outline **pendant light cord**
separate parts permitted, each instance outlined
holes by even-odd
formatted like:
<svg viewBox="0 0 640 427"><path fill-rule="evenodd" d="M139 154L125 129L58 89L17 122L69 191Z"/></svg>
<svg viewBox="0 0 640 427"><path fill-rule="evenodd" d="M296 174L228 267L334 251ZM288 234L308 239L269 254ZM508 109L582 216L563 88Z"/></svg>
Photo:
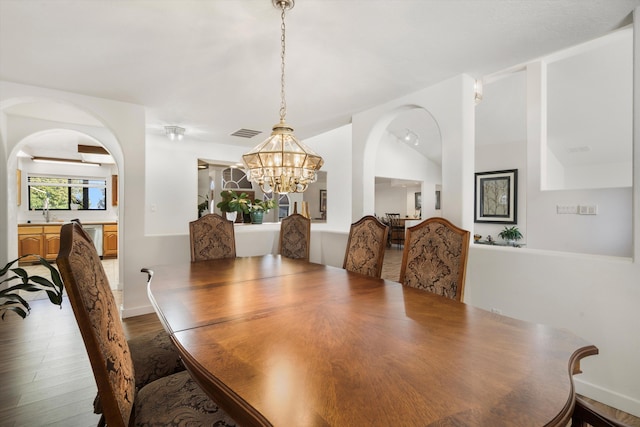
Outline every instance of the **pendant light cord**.
<svg viewBox="0 0 640 427"><path fill-rule="evenodd" d="M286 41L285 36L286 32L285 19L285 15L286 3L282 1L280 4L282 8L281 17L281 93L280 116L280 120L283 124L285 121L286 111L285 88L285 51Z"/></svg>

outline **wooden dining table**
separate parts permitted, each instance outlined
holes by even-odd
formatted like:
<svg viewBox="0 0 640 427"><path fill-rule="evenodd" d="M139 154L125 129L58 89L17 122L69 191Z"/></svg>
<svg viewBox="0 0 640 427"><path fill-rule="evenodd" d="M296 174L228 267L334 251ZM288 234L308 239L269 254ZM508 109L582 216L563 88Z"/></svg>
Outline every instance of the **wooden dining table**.
<svg viewBox="0 0 640 427"><path fill-rule="evenodd" d="M269 255L154 266L147 293L195 381L241 425L317 426L566 426L571 415L575 399L572 377L584 356L597 354L597 348L567 330L513 319L390 281L370 277L329 266Z"/></svg>

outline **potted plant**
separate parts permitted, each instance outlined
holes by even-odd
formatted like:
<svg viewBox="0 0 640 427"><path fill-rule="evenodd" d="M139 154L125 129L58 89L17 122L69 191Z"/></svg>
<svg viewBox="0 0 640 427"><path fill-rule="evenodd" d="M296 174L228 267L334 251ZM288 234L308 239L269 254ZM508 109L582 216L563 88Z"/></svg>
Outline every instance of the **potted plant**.
<svg viewBox="0 0 640 427"><path fill-rule="evenodd" d="M249 211L251 218L251 222L254 224L262 224L263 220L264 213L268 213L271 209L275 208L276 202L272 199L267 200L255 200L251 203L249 207Z"/></svg>
<svg viewBox="0 0 640 427"><path fill-rule="evenodd" d="M13 264L26 257L35 255L28 254L18 258L6 264L0 271L0 287L5 288L0 290L0 307L1 317L3 320L7 312L12 311L16 313L23 318L27 316L30 310L29 304L19 293L19 291L34 292L45 291L51 303L61 306L63 293L63 283L58 271L48 262L43 258L39 256L39 263L47 268L50 272L51 280L41 276L29 276L25 269L19 267L11 268ZM19 282L14 284L11 282Z"/></svg>
<svg viewBox="0 0 640 427"><path fill-rule="evenodd" d="M216 205L222 212L225 212L227 219L235 222L238 212L249 213L249 207L250 201L247 194L243 192L239 196L234 190L223 190L221 193L222 200Z"/></svg>
<svg viewBox="0 0 640 427"><path fill-rule="evenodd" d="M506 241L510 245L515 245L515 242L519 240L523 237L517 226L507 227L505 226L503 230L499 233L499 237Z"/></svg>

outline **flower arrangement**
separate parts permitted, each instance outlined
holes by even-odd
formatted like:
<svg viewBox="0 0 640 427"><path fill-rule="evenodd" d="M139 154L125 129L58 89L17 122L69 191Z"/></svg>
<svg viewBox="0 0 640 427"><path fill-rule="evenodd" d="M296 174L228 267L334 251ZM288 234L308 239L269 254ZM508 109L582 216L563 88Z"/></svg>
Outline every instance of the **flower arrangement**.
<svg viewBox="0 0 640 427"><path fill-rule="evenodd" d="M233 190L223 190L221 193L222 200L216 205L222 212L241 212L245 214L251 212L249 211L250 201L248 195L244 192L239 195Z"/></svg>
<svg viewBox="0 0 640 427"><path fill-rule="evenodd" d="M267 200L255 200L250 204L249 208L249 212L264 211L264 213L267 213L276 206L275 200L271 199Z"/></svg>

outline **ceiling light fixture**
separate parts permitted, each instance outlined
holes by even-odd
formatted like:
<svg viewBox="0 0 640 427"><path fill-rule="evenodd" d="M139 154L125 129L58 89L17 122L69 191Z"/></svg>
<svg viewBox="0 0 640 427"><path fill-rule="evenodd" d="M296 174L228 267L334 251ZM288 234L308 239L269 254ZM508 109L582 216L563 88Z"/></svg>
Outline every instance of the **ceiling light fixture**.
<svg viewBox="0 0 640 427"><path fill-rule="evenodd" d="M40 163L66 164L71 165L77 165L92 166L96 167L102 165L100 163L92 162L88 162L81 160L60 158L42 157L32 157L31 159L33 162Z"/></svg>
<svg viewBox="0 0 640 427"><path fill-rule="evenodd" d="M414 132L409 129L406 129L406 131L405 135L403 139L407 144L411 144L415 146L419 146L419 136Z"/></svg>
<svg viewBox="0 0 640 427"><path fill-rule="evenodd" d="M285 90L285 48L286 42L285 11L294 8L295 0L272 0L274 7L281 9L281 89L280 122L273 127L271 136L243 156L243 162L248 173L249 179L257 183L264 193L291 193L304 192L310 183L315 182L317 178L317 172L323 164L323 159L295 137L293 133L293 128L285 122L286 111Z"/></svg>
<svg viewBox="0 0 640 427"><path fill-rule="evenodd" d="M166 135L168 136L170 140L182 140L184 136L185 130L186 129L178 126L165 126Z"/></svg>
<svg viewBox="0 0 640 427"><path fill-rule="evenodd" d="M483 84L481 80L476 80L474 84L474 101L476 105L480 103L482 101L483 97Z"/></svg>

